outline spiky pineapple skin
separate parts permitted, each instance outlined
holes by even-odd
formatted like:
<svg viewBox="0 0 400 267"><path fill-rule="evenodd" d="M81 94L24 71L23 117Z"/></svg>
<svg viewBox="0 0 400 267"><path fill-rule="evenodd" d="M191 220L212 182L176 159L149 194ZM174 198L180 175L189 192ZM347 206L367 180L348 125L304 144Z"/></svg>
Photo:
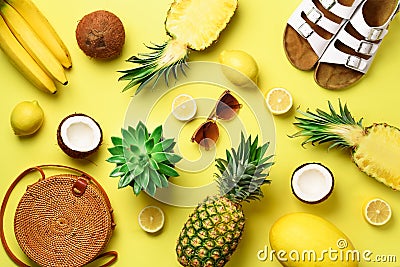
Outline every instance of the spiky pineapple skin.
<svg viewBox="0 0 400 267"><path fill-rule="evenodd" d="M360 170L369 176L374 178L378 181L395 190L400 190L400 129L394 126L389 125L385 123L375 123L372 125L365 128L365 135L353 149L352 157L354 162Z"/></svg>
<svg viewBox="0 0 400 267"><path fill-rule="evenodd" d="M225 197L216 197L212 198L208 198L197 206L185 224L177 241L176 252L179 263L183 266L198 267L222 267L227 263L235 250L242 236L245 223L245 218L240 204L233 202Z"/></svg>

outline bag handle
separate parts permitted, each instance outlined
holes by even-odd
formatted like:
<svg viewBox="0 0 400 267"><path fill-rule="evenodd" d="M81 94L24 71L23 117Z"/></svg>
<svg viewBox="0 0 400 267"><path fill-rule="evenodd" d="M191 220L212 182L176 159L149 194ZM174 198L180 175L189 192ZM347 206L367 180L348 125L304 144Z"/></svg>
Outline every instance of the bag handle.
<svg viewBox="0 0 400 267"><path fill-rule="evenodd" d="M112 228L113 230L115 227L113 216L113 210L111 204L107 195L105 191L99 183L91 176L85 172L75 168L67 166L54 164L48 164L46 165L41 165L33 167L27 169L18 176L12 183L8 189L4 197L0 210L0 238L3 246L7 254L18 266L23 267L31 267L20 260L19 260L17 256L13 253L8 245L5 237L4 228L4 216L6 207L11 194L17 185L25 176L34 171L38 171L41 175L41 179L45 179L46 177L44 172L41 168L61 168L76 172L96 185L103 195L111 214ZM97 256L93 261L105 257L111 256L112 258L106 263L99 267L106 267L111 265L117 260L118 254L116 251L108 251Z"/></svg>

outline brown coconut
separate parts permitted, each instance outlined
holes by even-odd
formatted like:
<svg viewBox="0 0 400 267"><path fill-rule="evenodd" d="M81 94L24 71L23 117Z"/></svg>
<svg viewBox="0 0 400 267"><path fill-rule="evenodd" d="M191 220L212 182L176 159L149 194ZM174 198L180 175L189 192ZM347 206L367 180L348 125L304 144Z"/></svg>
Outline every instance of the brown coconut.
<svg viewBox="0 0 400 267"><path fill-rule="evenodd" d="M86 15L79 22L76 29L76 40L81 50L88 56L97 59L109 60L115 58L120 55L125 41L125 32L124 27L120 19L112 13L104 10L99 10Z"/></svg>

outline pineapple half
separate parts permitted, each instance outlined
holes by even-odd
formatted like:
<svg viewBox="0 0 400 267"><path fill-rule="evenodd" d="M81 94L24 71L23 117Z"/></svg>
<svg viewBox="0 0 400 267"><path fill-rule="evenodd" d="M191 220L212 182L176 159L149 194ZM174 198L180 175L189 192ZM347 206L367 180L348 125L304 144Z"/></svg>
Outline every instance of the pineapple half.
<svg viewBox="0 0 400 267"><path fill-rule="evenodd" d="M244 229L245 219L241 204L241 202L262 198L263 194L260 188L263 185L271 182L266 178L269 174L265 171L274 164L270 160L273 155L264 156L270 144L268 143L258 147L258 135L252 143L250 136L246 141L242 133L240 145L237 150L226 151L226 155L227 159L216 159L216 166L219 172L215 174L219 187L220 195L207 198L197 206L185 224L177 241L176 251L178 260L182 266L201 267L205 267L224 266L229 260L236 248L241 238Z"/></svg>
<svg viewBox="0 0 400 267"><path fill-rule="evenodd" d="M330 113L317 109L315 113L308 111L305 112L299 111L305 118L296 117L297 122L293 124L302 129L290 137L308 136L308 138L301 144L313 143L311 144L331 143L330 148L335 147L350 148L352 152L352 157L354 162L361 171L390 187L396 190L400 190L400 129L385 123L375 123L368 127L363 127L362 120L356 121L352 116L348 109L346 103L343 107L339 99L339 115L334 109L331 103L328 101Z"/></svg>
<svg viewBox="0 0 400 267"><path fill-rule="evenodd" d="M237 8L237 0L175 0L171 5L166 17L165 26L166 32L172 38L160 45L155 44L146 47L152 52L130 57L127 61L139 65L132 69L120 71L123 75L118 80L128 80L129 82L122 91L126 91L136 85L139 85L136 91L137 95L150 81L154 79L153 87L163 75L167 84L171 71L176 79L179 68L184 74L184 68L188 55L189 49L200 51L205 49L211 45L219 36L222 30L226 27Z"/></svg>

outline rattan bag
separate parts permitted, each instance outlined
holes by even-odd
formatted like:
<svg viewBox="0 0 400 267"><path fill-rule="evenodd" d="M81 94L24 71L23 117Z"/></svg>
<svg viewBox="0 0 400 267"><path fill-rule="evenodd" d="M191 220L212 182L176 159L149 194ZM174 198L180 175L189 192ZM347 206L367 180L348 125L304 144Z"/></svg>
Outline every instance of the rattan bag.
<svg viewBox="0 0 400 267"><path fill-rule="evenodd" d="M0 235L3 246L10 258L19 266L28 266L15 256L6 242L4 231L4 215L7 203L11 193L18 183L29 173L37 171L41 174L40 180L29 186L18 203L14 218L14 230L16 239L23 252L33 261L41 266L65 266L76 267L83 266L101 257L110 256L110 260L102 266L108 266L117 260L117 253L113 251L102 253L110 239L115 225L113 218L111 204L104 190L96 180L86 173L74 168L60 165L42 165L28 169L19 175L7 191L0 210ZM62 174L46 177L43 168L60 168L67 169L75 174Z"/></svg>

